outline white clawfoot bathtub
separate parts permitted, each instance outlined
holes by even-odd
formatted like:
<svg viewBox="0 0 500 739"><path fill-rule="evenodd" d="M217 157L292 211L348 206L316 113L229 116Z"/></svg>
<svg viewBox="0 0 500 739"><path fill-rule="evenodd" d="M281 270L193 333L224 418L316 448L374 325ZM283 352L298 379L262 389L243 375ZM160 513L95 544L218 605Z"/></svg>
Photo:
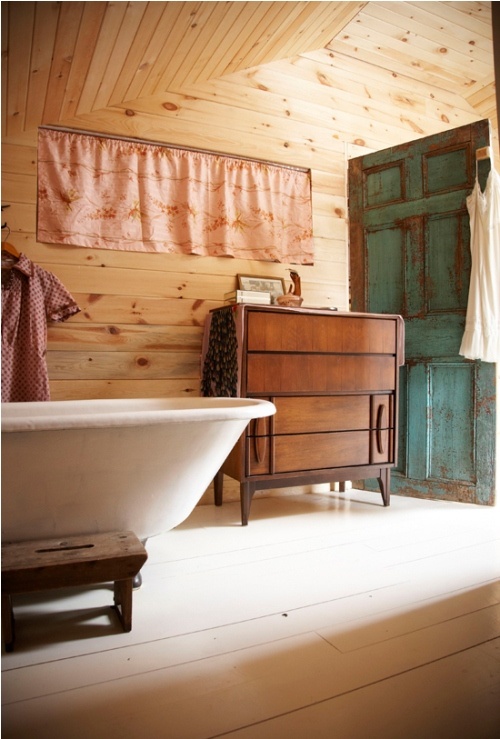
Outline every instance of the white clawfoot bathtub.
<svg viewBox="0 0 500 739"><path fill-rule="evenodd" d="M57 401L2 404L2 537L4 542L131 529L142 540L167 531L185 520L199 501L225 459L251 419L272 415L276 406L266 401L234 398L154 399Z"/></svg>

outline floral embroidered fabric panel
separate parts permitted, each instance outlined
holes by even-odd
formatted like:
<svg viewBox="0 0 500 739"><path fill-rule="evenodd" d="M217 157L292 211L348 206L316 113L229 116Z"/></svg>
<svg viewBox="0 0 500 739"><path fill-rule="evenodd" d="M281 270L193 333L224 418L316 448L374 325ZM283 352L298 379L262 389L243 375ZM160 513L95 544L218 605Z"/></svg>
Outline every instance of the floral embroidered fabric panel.
<svg viewBox="0 0 500 739"><path fill-rule="evenodd" d="M40 242L134 251L160 252L232 257L295 264L314 264L310 172L264 163L140 142L41 128L38 139L38 207L37 238Z"/></svg>

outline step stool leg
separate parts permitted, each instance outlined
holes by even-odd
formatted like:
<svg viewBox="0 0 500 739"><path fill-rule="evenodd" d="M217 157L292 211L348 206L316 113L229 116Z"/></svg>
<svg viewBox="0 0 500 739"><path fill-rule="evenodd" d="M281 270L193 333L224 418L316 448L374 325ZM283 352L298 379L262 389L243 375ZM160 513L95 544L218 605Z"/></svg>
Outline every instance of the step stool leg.
<svg viewBox="0 0 500 739"><path fill-rule="evenodd" d="M133 578L127 578L129 579L115 581L114 586L114 601L124 632L130 632L132 627L132 605L133 583Z"/></svg>
<svg viewBox="0 0 500 739"><path fill-rule="evenodd" d="M6 651L8 652L12 652L14 648L14 620L11 595L7 594L2 594L1 599L1 608L2 630L3 639Z"/></svg>

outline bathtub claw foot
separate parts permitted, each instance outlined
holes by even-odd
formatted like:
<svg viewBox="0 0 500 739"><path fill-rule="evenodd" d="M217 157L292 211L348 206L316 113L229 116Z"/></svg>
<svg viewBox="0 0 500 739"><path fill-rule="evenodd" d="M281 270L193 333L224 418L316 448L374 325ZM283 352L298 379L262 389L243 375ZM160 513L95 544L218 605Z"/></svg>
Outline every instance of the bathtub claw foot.
<svg viewBox="0 0 500 739"><path fill-rule="evenodd" d="M132 583L133 590L139 590L142 585L143 580L141 572L139 572L133 579L133 585Z"/></svg>

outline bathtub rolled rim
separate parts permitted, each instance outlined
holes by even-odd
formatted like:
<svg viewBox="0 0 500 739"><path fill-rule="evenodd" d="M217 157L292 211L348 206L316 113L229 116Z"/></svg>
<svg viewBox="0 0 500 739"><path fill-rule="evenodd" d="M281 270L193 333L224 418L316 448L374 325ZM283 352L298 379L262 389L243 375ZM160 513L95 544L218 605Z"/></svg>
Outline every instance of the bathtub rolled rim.
<svg viewBox="0 0 500 739"><path fill-rule="evenodd" d="M55 430L67 430L85 428L110 428L203 422L228 421L249 421L255 418L270 416L277 412L274 404L267 400L248 398L172 398L120 399L70 401L52 401L29 403L1 403L1 427L2 433ZM100 410L91 411L92 406Z"/></svg>

